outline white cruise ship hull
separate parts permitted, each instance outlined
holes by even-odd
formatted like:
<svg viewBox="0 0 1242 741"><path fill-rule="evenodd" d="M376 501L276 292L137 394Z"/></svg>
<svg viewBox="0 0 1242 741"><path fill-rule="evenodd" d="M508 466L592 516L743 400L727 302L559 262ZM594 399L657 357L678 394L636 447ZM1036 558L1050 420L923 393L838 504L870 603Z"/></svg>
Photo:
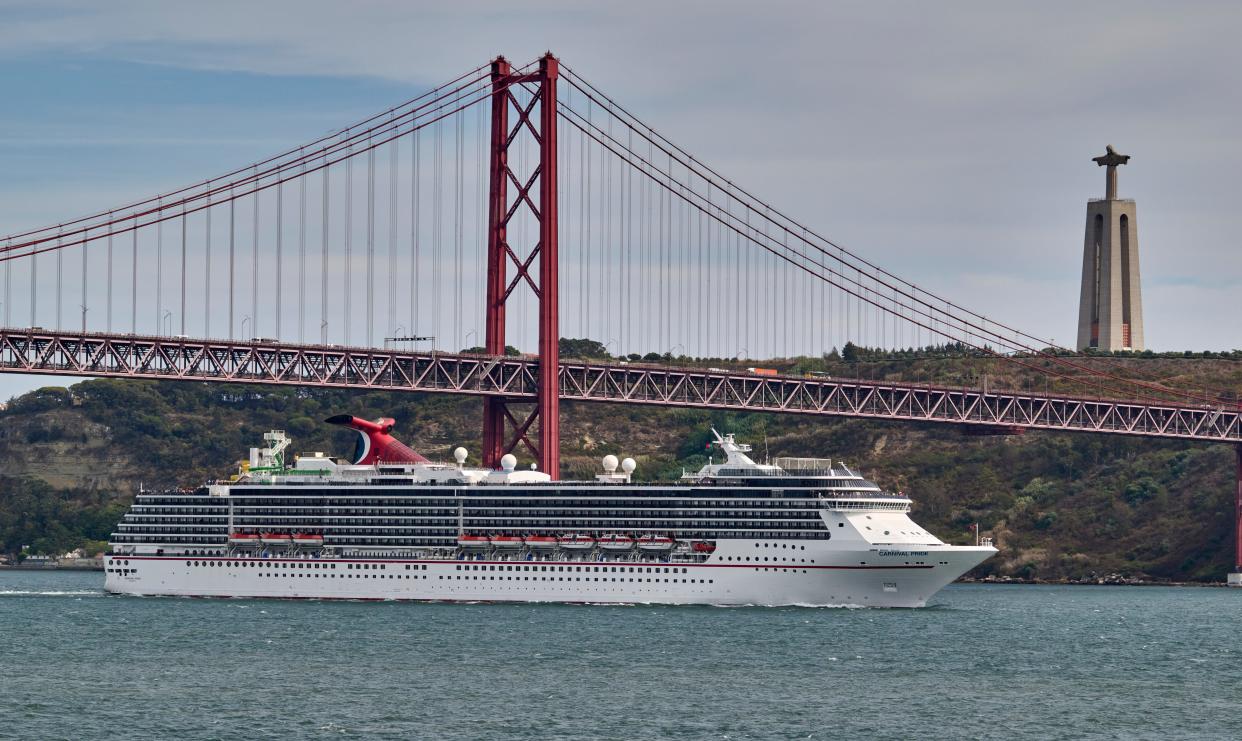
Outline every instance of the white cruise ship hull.
<svg viewBox="0 0 1242 741"><path fill-rule="evenodd" d="M780 543L753 544L749 541L720 541L714 555L703 563L597 560L474 560L256 556L114 555L105 558L107 591L120 594L201 597L443 601L755 605L768 606L791 605L879 607L922 607L939 590L996 552L991 546L919 546L916 551L872 547L865 550L844 550L825 543L795 556ZM736 562L759 552L769 554L764 561Z"/></svg>

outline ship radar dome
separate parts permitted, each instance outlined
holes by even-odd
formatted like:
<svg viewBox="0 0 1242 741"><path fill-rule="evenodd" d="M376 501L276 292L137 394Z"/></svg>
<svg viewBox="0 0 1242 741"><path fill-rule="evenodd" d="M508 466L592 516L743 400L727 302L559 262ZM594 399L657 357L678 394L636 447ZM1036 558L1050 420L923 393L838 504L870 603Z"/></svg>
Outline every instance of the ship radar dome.
<svg viewBox="0 0 1242 741"><path fill-rule="evenodd" d="M633 473L637 466L636 461L632 458L626 457L621 463L622 470L628 475Z"/></svg>
<svg viewBox="0 0 1242 741"><path fill-rule="evenodd" d="M454 449L453 454L455 461L460 465L464 464L468 457L468 452L466 448L462 447L458 447Z"/></svg>
<svg viewBox="0 0 1242 741"><path fill-rule="evenodd" d="M618 466L618 459L615 455L609 454L603 457L602 462L604 472L611 473L615 472Z"/></svg>
<svg viewBox="0 0 1242 741"><path fill-rule="evenodd" d="M501 467L504 471L512 471L515 469L517 461L516 457L512 454L506 454L500 459Z"/></svg>

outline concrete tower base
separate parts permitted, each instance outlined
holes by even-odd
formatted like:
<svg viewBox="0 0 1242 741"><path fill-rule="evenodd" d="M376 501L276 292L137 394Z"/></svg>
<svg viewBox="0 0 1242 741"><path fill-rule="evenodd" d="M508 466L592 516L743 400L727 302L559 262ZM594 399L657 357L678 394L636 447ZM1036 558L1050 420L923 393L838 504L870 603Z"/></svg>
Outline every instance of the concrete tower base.
<svg viewBox="0 0 1242 741"><path fill-rule="evenodd" d="M1230 573L1227 577L1227 586L1232 587L1238 587L1242 588L1242 573Z"/></svg>

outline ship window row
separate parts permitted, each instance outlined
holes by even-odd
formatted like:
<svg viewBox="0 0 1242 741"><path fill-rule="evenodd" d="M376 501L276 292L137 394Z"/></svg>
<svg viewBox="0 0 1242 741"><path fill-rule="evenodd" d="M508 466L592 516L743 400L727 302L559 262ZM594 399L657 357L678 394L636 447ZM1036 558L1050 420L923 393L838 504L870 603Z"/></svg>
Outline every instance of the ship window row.
<svg viewBox="0 0 1242 741"><path fill-rule="evenodd" d="M457 532L453 530L444 529L420 534L383 534L363 532L343 532L325 535L326 544L333 547L394 546L409 544L455 548ZM678 538L707 540L720 539L747 539L754 538L823 540L831 537L826 531L773 531L698 529L685 528L674 531L665 530L652 532L667 533ZM113 533L110 539L114 544L144 544L223 545L227 540L224 535L206 536L181 533Z"/></svg>
<svg viewBox="0 0 1242 741"><path fill-rule="evenodd" d="M222 544L226 541L225 536L188 536L180 534L168 535L133 534L129 535L114 533L111 537L110 542L118 544L165 544L203 545Z"/></svg>
<svg viewBox="0 0 1242 741"><path fill-rule="evenodd" d="M218 527L222 525L227 518L223 516L218 517L210 516L187 517L177 516L142 515L125 515L122 521L124 523L163 523L194 524L212 525Z"/></svg>
<svg viewBox="0 0 1242 741"><path fill-rule="evenodd" d="M703 532L707 531L732 534L750 532L752 528L729 527L730 523L707 521L691 521L680 523L656 523L638 527L626 525L601 527L597 524L587 527L564 523L560 526L516 527L466 527L469 532L494 534L508 532L557 535L571 530L620 533L657 534L671 533L682 535L688 532ZM351 535L379 535L395 537L405 534L416 535L429 532L457 535L458 529L441 524L424 526L382 526L378 525L354 526L336 525L312 528L330 539ZM225 538L225 533L213 528L178 528L134 525L127 528L123 523L113 536L120 537L127 536L177 534L218 538ZM792 537L828 537L828 532L822 529L798 527L792 524L765 522L761 524L772 530L788 534L801 533L809 536L796 535ZM290 528L286 525L270 524L264 527L275 529Z"/></svg>
<svg viewBox="0 0 1242 741"><path fill-rule="evenodd" d="M471 502L460 507L448 508L405 507L399 508L321 507L252 506L234 507L234 515L247 515L273 513L296 514L307 512L333 516L356 515L454 515L459 512L483 514L548 514L565 512L586 514L605 513L640 515L673 511L738 515L765 513L816 513L823 507L819 503L794 507L779 507L756 503L723 506L719 503L699 503L671 502L662 507L652 507L649 502L638 506L628 503L601 503L597 506L559 506L553 503L533 505L514 506L515 502L507 502L502 506L483 507Z"/></svg>
<svg viewBox="0 0 1242 741"><path fill-rule="evenodd" d="M465 575L450 575L437 577L441 579L460 580L545 581L595 582L628 583L667 583L714 584L714 579L639 577L606 577L552 576L511 576L481 575L469 574Z"/></svg>
<svg viewBox="0 0 1242 741"><path fill-rule="evenodd" d="M606 513L588 517L566 513L553 513L537 516L514 515L506 517L490 517L468 516L460 518L463 523L482 527L511 524L522 527L533 527L543 523L583 525L621 525L652 522L664 522L681 523L689 521L710 521L722 523L768 522L801 524L820 523L822 519L813 514L802 516L773 516L769 513L756 513L745 516L728 516L717 513L692 512L688 513L653 513L645 517L629 517ZM457 522L459 518L445 516L437 518L345 517L326 518L314 515L302 515L296 516L272 514L263 516L251 515L234 517L234 527L253 527L271 524L295 525L331 525L342 524L365 525L412 525ZM157 519L134 519L127 522L147 522L163 524L170 521ZM197 523L207 525L213 523Z"/></svg>
<svg viewBox="0 0 1242 741"><path fill-rule="evenodd" d="M292 493L268 488L257 490L232 489L229 496L234 502L255 501L273 501L310 504L357 504L359 500L379 503L412 500L443 505L453 505L461 499L522 502L537 501L563 502L568 500L579 501L593 507L602 499L612 498L627 502L659 500L680 501L700 499L730 501L738 499L749 499L764 503L850 494L865 496L885 495L879 488L853 488L777 489L749 488L728 489L716 487L701 489L619 489L615 487L602 487L596 490L533 491L506 487L505 491L492 492L475 488L456 489L432 494L405 489L390 493L368 492L353 493L301 491Z"/></svg>
<svg viewBox="0 0 1242 741"><path fill-rule="evenodd" d="M170 533L180 532L191 534L200 534L209 535L215 533L224 534L219 526L204 526L198 527L191 525L174 527L158 526L142 523L131 523L123 522L118 524L118 534L131 534L137 532Z"/></svg>
<svg viewBox="0 0 1242 741"><path fill-rule="evenodd" d="M689 528L739 528L752 529L756 526L785 530L822 530L822 523L806 521L784 521L772 519L758 519L734 522L701 518L650 520L581 520L552 518L528 523L511 521L465 522L466 530L499 533L513 531L533 534L549 532L555 534L570 530L659 532ZM235 523L234 529L291 529L302 528L331 533L359 531L383 531L388 530L409 531L451 527L455 524L444 521L419 524L404 522L381 523L315 522L292 522L273 519L246 523ZM184 530L208 530L189 526L182 528L139 525L139 529L161 532Z"/></svg>
<svg viewBox="0 0 1242 741"><path fill-rule="evenodd" d="M334 499L303 499L273 496L257 497L234 497L232 499L234 510L259 507L312 508L318 510L399 509L424 508L455 509L461 506L481 508L514 507L528 509L540 506L556 508L578 507L588 509L604 507L637 508L645 509L671 506L716 507L732 509L747 507L802 509L816 507L819 499L808 500L754 497L734 499L723 499L714 497L598 498L493 497L465 496L454 499L426 499L410 496L393 499L363 499L359 501L342 501Z"/></svg>
<svg viewBox="0 0 1242 741"><path fill-rule="evenodd" d="M433 517L448 518L460 514L469 519L505 517L550 517L554 516L631 517L646 519L657 517L723 517L733 519L750 519L764 516L788 519L817 519L819 509L778 510L774 509L706 509L682 507L665 509L509 509L487 510L470 507L459 510L396 510L392 509L324 511L320 508L271 508L238 508L234 513L235 520L277 517L328 518L351 521L376 520L397 514L404 520L416 518L421 522ZM227 514L204 514L131 512L126 514L124 519L136 522L221 522L227 518ZM905 510L907 503L857 503L825 501L824 509L856 509Z"/></svg>
<svg viewBox="0 0 1242 741"><path fill-rule="evenodd" d="M130 507L129 511L139 513L168 513L213 515L217 516L227 514L228 509L226 505L214 507L164 505L136 504Z"/></svg>

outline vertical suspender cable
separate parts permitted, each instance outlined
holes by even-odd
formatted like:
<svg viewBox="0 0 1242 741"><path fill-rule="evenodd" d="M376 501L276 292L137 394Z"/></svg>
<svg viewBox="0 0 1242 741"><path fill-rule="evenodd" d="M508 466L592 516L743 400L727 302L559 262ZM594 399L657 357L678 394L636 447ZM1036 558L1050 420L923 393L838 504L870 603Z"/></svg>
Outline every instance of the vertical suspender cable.
<svg viewBox="0 0 1242 741"><path fill-rule="evenodd" d="M12 295L11 268L12 260L5 260L5 285L4 318L4 326L11 326L11 311ZM8 242L8 247L10 250L12 243L11 238ZM8 248L5 252L8 253Z"/></svg>
<svg viewBox="0 0 1242 741"><path fill-rule="evenodd" d="M186 332L186 268L187 246L187 216L185 212L185 207L183 204L181 218L181 254L180 299L180 334L184 336Z"/></svg>
<svg viewBox="0 0 1242 741"><path fill-rule="evenodd" d="M275 326L274 337L278 339L282 337L282 323L283 237L283 181L277 183L276 196L276 253L275 286Z"/></svg>
<svg viewBox="0 0 1242 741"><path fill-rule="evenodd" d="M397 264L396 253L398 234L397 211L398 186L399 149L400 137L389 143L389 157L388 218L389 222L388 251L386 270L388 277L387 326L385 332L393 330L396 325L397 291Z"/></svg>
<svg viewBox="0 0 1242 741"><path fill-rule="evenodd" d="M435 143L434 162L432 244L433 254L431 270L433 276L432 319L433 336L440 338L443 334L440 324L441 311L441 286L443 270L442 260L443 250L443 226L442 222L443 212L443 119L435 123ZM433 349L439 348L439 338L433 344Z"/></svg>
<svg viewBox="0 0 1242 741"><path fill-rule="evenodd" d="M601 190L601 198L604 205L601 209L603 222L601 231L600 274L603 285L602 290L604 304L603 325L600 340L605 342L612 332L611 319L612 314L610 269L608 270L609 259L615 250L615 246L612 242L612 220L611 216L612 196L612 173L611 160L606 149L600 149L600 166L603 183ZM608 130L611 135L612 117L608 116Z"/></svg>
<svg viewBox="0 0 1242 741"><path fill-rule="evenodd" d="M235 285L236 219L236 202L230 187L229 210L229 248L228 271L229 282L228 293L229 306L228 311L228 337L231 341L234 337L235 326Z"/></svg>
<svg viewBox="0 0 1242 741"><path fill-rule="evenodd" d="M714 350L708 333L712 325L708 323L713 296L711 280L715 264L718 260L705 260L704 243L704 225L708 227L707 238L710 242L711 223L705 221L706 213L700 212L698 227L698 269L702 271L702 279L703 295L697 308L700 314L700 333L702 340L700 347L700 355L704 357L714 357ZM707 202L710 210L712 201L712 182L704 178L707 189Z"/></svg>
<svg viewBox="0 0 1242 741"><path fill-rule="evenodd" d="M483 105L475 105L476 115L475 135L476 143L476 170L475 237L476 270L485 273L487 264L486 257L485 224L488 217L486 204L488 178L486 161L484 157L484 143L485 135ZM476 319L471 325L476 331L475 341L480 345L485 345L485 338L477 336L478 330L485 325L485 317L480 313L476 313ZM475 312L485 307L486 291L484 286L478 299L471 302Z"/></svg>
<svg viewBox="0 0 1242 741"><path fill-rule="evenodd" d="M632 337L631 331L632 327L631 318L635 309L639 304L634 301L631 293L632 281L632 260L628 259L633 253L634 227L632 219L633 197L632 186L633 180L631 167L623 168L625 179L625 186L623 191L626 199L624 203L626 232L623 242L625 246L623 253L623 268L621 275L623 282L621 293L631 305L623 307L623 318L622 335L619 345L619 352L624 354ZM632 144L633 130L628 131L629 151L633 149Z"/></svg>
<svg viewBox="0 0 1242 741"><path fill-rule="evenodd" d="M352 277L352 263L353 167L352 144L348 149L346 164L344 239L344 264L343 268L344 288L344 301L343 305L344 323L344 345L350 345L351 333L352 305L351 291Z"/></svg>
<svg viewBox="0 0 1242 741"><path fill-rule="evenodd" d="M82 325L81 329L84 334L86 329L87 295L87 251L89 244L89 229L85 229L83 236L83 241L81 245L82 256L81 275L81 295Z"/></svg>
<svg viewBox="0 0 1242 741"><path fill-rule="evenodd" d="M419 264L420 259L419 250L420 214L419 210L420 200L420 135L418 131L414 131L411 136L412 140L411 185L411 279L409 290L410 327L412 335L417 335L417 306L418 298L421 294L419 279L420 275Z"/></svg>
<svg viewBox="0 0 1242 741"><path fill-rule="evenodd" d="M299 313L298 328L298 343L305 343L305 299L306 265L305 261L306 233L306 202L307 186L306 165L304 161L301 168L302 173L299 179L299 277L298 300Z"/></svg>
<svg viewBox="0 0 1242 741"><path fill-rule="evenodd" d="M205 211L205 260L204 283L204 338L210 338L211 297L212 293L211 288L212 265L211 256L212 228L212 209L209 195L207 199L207 207Z"/></svg>
<svg viewBox="0 0 1242 741"><path fill-rule="evenodd" d="M462 261L466 246L462 239L463 222L466 216L465 192L462 181L466 174L465 156L466 146L466 116L459 113L454 117L457 125L453 147L456 151L455 176L453 176L453 338L449 350L461 348L462 334L462 285L463 270Z"/></svg>
<svg viewBox="0 0 1242 741"><path fill-rule="evenodd" d="M36 320L37 272L38 254L36 253L31 255L30 285L30 318L28 326L39 326Z"/></svg>
<svg viewBox="0 0 1242 741"><path fill-rule="evenodd" d="M251 295L252 300L251 305L252 309L250 329L252 337L260 337L261 333L258 324L259 317L258 306L259 262L260 204L260 194L258 190L253 193L252 246Z"/></svg>
<svg viewBox="0 0 1242 741"><path fill-rule="evenodd" d="M57 243L58 248L56 251L56 285L55 296L56 300L55 315L55 326L58 330L62 328L62 285L63 263L63 250L59 249L63 239L58 238Z"/></svg>
<svg viewBox="0 0 1242 741"><path fill-rule="evenodd" d="M375 290L374 267L375 239L375 149L369 145L372 139L368 138L367 167L367 220L366 243L366 303L367 311L365 344L370 347L375 345L373 328L374 320L374 296Z"/></svg>
<svg viewBox="0 0 1242 741"><path fill-rule="evenodd" d="M578 287L579 295L579 315L578 319L582 334L589 334L587 301L589 292L588 285L588 268L590 260L590 247L588 238L587 223L589 219L587 178L589 178L590 161L586 136L584 132L580 139L579 188L579 266L580 278ZM591 116L590 101L587 105L587 117L589 122Z"/></svg>
<svg viewBox="0 0 1242 741"><path fill-rule="evenodd" d="M327 345L328 309L329 254L330 206L330 166L324 166L322 170L321 183L321 257L320 294L320 343Z"/></svg>
<svg viewBox="0 0 1242 741"><path fill-rule="evenodd" d="M155 318L155 335L161 335L163 328L161 323L162 319L162 237L163 228L162 206L158 212L156 227L156 253Z"/></svg>
<svg viewBox="0 0 1242 741"><path fill-rule="evenodd" d="M138 253L138 229L137 216L134 216L132 231L131 261L132 265L131 284L131 333L136 333L137 299L137 275Z"/></svg>

